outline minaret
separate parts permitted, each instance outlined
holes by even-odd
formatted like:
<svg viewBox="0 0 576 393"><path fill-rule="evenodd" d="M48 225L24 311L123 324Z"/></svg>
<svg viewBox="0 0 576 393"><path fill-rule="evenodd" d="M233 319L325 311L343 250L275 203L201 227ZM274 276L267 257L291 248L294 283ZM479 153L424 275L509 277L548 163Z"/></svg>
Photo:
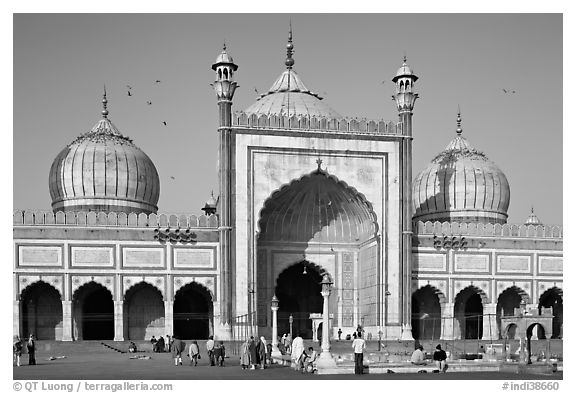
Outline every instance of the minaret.
<svg viewBox="0 0 576 393"><path fill-rule="evenodd" d="M399 115L399 121L402 125L402 139L400 151L400 165L401 179L400 186L401 204L402 252L402 291L399 302L402 306L402 332L401 339L406 340L413 340L411 326L411 316L412 312L411 299L412 248L412 156L412 113L418 94L413 92L413 86L418 78L411 70L407 64L405 55L404 60L396 75L392 80L396 86L396 94L392 97L396 102Z"/></svg>
<svg viewBox="0 0 576 393"><path fill-rule="evenodd" d="M232 233L234 225L232 218L232 181L231 160L233 147L231 140L232 108L232 101L237 85L232 76L238 67L233 61L232 57L226 52L226 44L224 43L222 51L212 66L216 74L216 80L212 85L217 96L219 111L219 186L220 190L218 211L219 219L219 253L222 270L221 275L222 284L220 301L221 307L221 319L222 329L229 330L233 311L233 302L232 296L234 263L233 256L233 238Z"/></svg>

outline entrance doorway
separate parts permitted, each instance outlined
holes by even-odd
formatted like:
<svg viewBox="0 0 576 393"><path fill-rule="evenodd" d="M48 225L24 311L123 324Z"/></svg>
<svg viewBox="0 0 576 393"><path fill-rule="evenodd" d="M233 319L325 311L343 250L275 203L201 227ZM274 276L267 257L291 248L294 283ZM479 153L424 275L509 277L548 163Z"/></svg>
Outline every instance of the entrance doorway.
<svg viewBox="0 0 576 393"><path fill-rule="evenodd" d="M455 317L460 327L460 337L463 339L481 339L483 332L483 302L478 290L473 287L467 287L456 296L454 308Z"/></svg>
<svg viewBox="0 0 576 393"><path fill-rule="evenodd" d="M323 299L321 293L321 284L322 278L318 267L306 261L302 261L287 268L278 276L276 288L276 294L279 300L278 323L278 333L281 335L290 331L289 319L292 314L293 321L292 328L294 337L299 333L303 339L312 339L313 335L312 326L312 320L310 320L310 313L321 313L323 308Z"/></svg>
<svg viewBox="0 0 576 393"><path fill-rule="evenodd" d="M95 282L91 282L84 285L77 290L74 295L74 312L77 316L78 334L79 338L85 340L112 340L114 337L114 307L112 295L108 289Z"/></svg>
<svg viewBox="0 0 576 393"><path fill-rule="evenodd" d="M213 307L212 298L209 292L206 288L199 284L192 282L179 289L175 297L173 308L174 336L183 339L207 339L212 333Z"/></svg>
<svg viewBox="0 0 576 393"><path fill-rule="evenodd" d="M44 281L39 281L27 287L21 294L21 306L22 304L21 316L22 336L27 337L31 334L35 335L38 340L61 340L62 336L62 329L63 317L61 297L59 292L54 287Z"/></svg>
<svg viewBox="0 0 576 393"><path fill-rule="evenodd" d="M125 296L124 307L124 315L126 338L132 340L148 340L153 336L159 336L164 334L164 305L162 295L158 289L148 283L142 282L131 287L127 292Z"/></svg>
<svg viewBox="0 0 576 393"><path fill-rule="evenodd" d="M554 287L549 289L542 294L540 298L538 307L540 312L542 307L552 307L552 311L554 317L552 321L552 334L551 338L562 338L563 314L563 293L558 287Z"/></svg>
<svg viewBox="0 0 576 393"><path fill-rule="evenodd" d="M440 301L436 292L429 284L415 291L412 297L412 334L414 339L418 340L439 339L441 334L441 312Z"/></svg>

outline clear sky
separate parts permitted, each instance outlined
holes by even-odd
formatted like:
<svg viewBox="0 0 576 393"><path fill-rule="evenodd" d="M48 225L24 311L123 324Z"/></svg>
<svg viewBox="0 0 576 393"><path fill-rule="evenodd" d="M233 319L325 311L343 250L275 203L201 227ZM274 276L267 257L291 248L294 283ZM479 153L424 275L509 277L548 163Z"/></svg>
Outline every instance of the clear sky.
<svg viewBox="0 0 576 393"><path fill-rule="evenodd" d="M103 84L107 84L109 119L153 160L158 170L161 184L159 211L198 214L213 189L217 194L217 104L210 84L215 79L211 65L225 43L239 68L235 76L240 86L234 98L234 110L244 109L256 100L257 92L264 94L284 69L289 18L293 25L295 69L309 88L324 97L327 104L344 116L397 120L391 80L406 54L410 65L420 78L415 88L420 95L414 111L414 177L455 135L457 106L461 105L464 135L474 147L482 151L506 174L511 188L509 222L525 222L532 206L543 223L562 224L562 95L563 91L562 42L563 19L561 14L141 14L15 14L13 21L13 205L20 209L50 209L48 174L53 160L64 147L82 133L89 131L100 117ZM132 86L132 97L128 97L126 84Z"/></svg>

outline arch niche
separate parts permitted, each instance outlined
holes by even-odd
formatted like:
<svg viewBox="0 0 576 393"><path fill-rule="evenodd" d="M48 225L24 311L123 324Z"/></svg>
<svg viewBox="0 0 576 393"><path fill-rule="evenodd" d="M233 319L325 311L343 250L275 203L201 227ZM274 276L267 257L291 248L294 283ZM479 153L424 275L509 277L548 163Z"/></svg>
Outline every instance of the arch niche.
<svg viewBox="0 0 576 393"><path fill-rule="evenodd" d="M58 290L53 286L43 281L37 281L25 288L22 292L20 298L22 308L21 315L22 337L28 337L30 333L35 335L38 340L62 340L62 330L63 316L61 296Z"/></svg>
<svg viewBox="0 0 576 393"><path fill-rule="evenodd" d="M496 310L497 327L501 338L512 335L513 338L516 331L510 332L510 330L507 332L502 331L501 320L503 316L510 316L514 315L514 309L519 308L522 300L527 304L530 303L529 295L523 290L515 286L512 286L503 291L498 298Z"/></svg>
<svg viewBox="0 0 576 393"><path fill-rule="evenodd" d="M415 291L412 296L412 334L414 339L419 340L439 339L441 335L442 322L441 317L441 293L435 288L429 285L427 285Z"/></svg>
<svg viewBox="0 0 576 393"><path fill-rule="evenodd" d="M459 292L455 299L454 308L455 323L459 328L459 334L455 326L455 336L464 339L481 339L483 334L483 304L487 302L487 297L480 289L474 286L468 286Z"/></svg>
<svg viewBox="0 0 576 393"><path fill-rule="evenodd" d="M165 324L164 320L165 314L163 298L162 294L157 288L150 284L145 282L141 282L127 289L124 298L124 325L125 333L124 337L131 340L149 340L153 335L157 337L164 334L164 330Z"/></svg>
<svg viewBox="0 0 576 393"><path fill-rule="evenodd" d="M279 335L288 332L287 318L291 312L298 314L298 329L308 338L312 338L312 323L309 319L309 313L322 313L322 302L320 283L324 269L329 270L337 292L336 262L337 258L348 258L350 275L359 270L358 312L361 316L363 311L373 319L373 325L377 324L379 310L373 300L378 298L378 283L371 283L378 274L379 250L377 217L371 205L360 192L319 168L313 172L289 183L273 193L264 203L258 223L256 278L258 298L258 324L262 327L271 327L269 301L275 293L279 299ZM337 298L333 293L329 307L333 320L332 327L338 319ZM351 327L353 300L351 296L347 301L350 307L345 307L350 316L343 312L344 319L349 318ZM304 289L309 300L305 303L294 297ZM355 279L349 279L349 284L350 294L355 289L351 286ZM357 268L356 263L362 264L361 270ZM305 266L308 274L303 274Z"/></svg>
<svg viewBox="0 0 576 393"><path fill-rule="evenodd" d="M173 306L174 336L183 339L206 339L213 334L213 302L211 293L207 288L200 284L195 282L191 282L179 289L176 293Z"/></svg>
<svg viewBox="0 0 576 393"><path fill-rule="evenodd" d="M74 292L73 299L73 312L75 324L76 337L81 340L112 340L114 337L114 306L112 294L107 288L98 283L92 281L83 285Z"/></svg>
<svg viewBox="0 0 576 393"><path fill-rule="evenodd" d="M543 307L552 307L553 316L552 325L552 334L551 338L562 338L563 318L563 290L557 287L552 287L547 290L540 296L539 301L538 308L540 312Z"/></svg>

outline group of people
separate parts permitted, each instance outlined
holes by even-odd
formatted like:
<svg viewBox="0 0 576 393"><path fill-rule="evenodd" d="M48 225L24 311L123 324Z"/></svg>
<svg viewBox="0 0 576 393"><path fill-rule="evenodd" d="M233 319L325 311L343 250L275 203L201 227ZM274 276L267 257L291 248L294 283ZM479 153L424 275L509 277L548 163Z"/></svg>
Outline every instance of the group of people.
<svg viewBox="0 0 576 393"><path fill-rule="evenodd" d="M258 341L252 336L243 343L240 349L240 364L243 369L249 369L254 370L258 368L265 369L267 365L271 364L272 345L262 336Z"/></svg>
<svg viewBox="0 0 576 393"><path fill-rule="evenodd" d="M446 372L448 366L446 362L447 356L446 352L442 348L440 344L438 344L432 356L433 361L437 364L437 372ZM415 365L428 365L428 362L426 360L426 356L423 350L424 349L422 345L418 344L411 357L411 363Z"/></svg>
<svg viewBox="0 0 576 393"><path fill-rule="evenodd" d="M13 364L19 367L21 366L21 357L23 353L25 347L28 354L29 360L29 365L36 365L36 360L35 356L36 348L36 341L34 335L30 333L28 340L23 340L18 336L14 336L13 345Z"/></svg>
<svg viewBox="0 0 576 393"><path fill-rule="evenodd" d="M150 340L151 345L152 343L153 352L170 352L173 339L170 335L167 335L165 340L163 336L161 336L157 339L154 335Z"/></svg>
<svg viewBox="0 0 576 393"><path fill-rule="evenodd" d="M161 335L158 339L153 335L150 341L152 343L154 352L170 352L174 361L175 366L183 365L183 355L186 354L190 361L189 366L197 366L198 362L201 358L200 348L197 340L192 340L188 346L188 354L186 351L187 343L176 336L172 336L167 335L166 341ZM224 360L226 353L224 343L223 341L215 341L213 336L210 336L206 343L206 351L209 360L210 366L224 366Z"/></svg>

